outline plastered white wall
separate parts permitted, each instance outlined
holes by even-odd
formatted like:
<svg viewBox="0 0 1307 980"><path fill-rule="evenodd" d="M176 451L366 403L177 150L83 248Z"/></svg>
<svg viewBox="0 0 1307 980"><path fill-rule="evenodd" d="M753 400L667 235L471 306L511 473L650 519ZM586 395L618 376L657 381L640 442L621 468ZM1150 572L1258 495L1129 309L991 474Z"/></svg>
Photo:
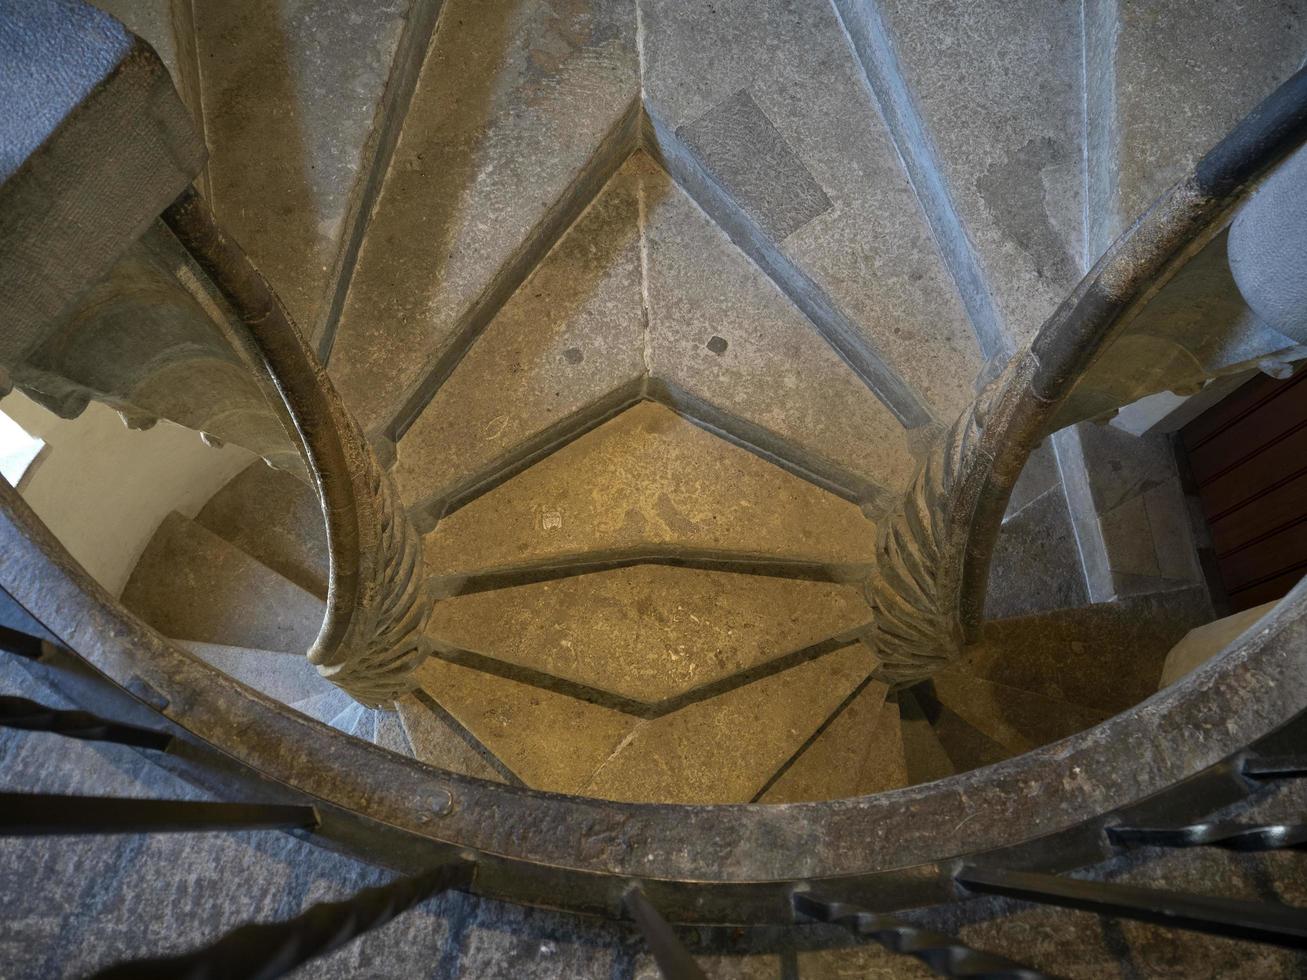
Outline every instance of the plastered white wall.
<svg viewBox="0 0 1307 980"><path fill-rule="evenodd" d="M121 593L142 551L166 515L174 509L192 518L210 497L258 457L232 445L217 450L202 443L199 434L163 420L147 431L128 430L115 411L93 402L78 419L63 420L15 391L0 401L0 410L49 445L21 483L22 496L73 556L99 583L116 596Z"/></svg>

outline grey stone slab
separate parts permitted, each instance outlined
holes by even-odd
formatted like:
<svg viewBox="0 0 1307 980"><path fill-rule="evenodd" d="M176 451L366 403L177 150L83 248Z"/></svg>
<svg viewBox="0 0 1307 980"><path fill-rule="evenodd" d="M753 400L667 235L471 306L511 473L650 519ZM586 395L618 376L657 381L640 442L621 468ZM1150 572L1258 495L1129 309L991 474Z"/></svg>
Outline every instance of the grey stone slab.
<svg viewBox="0 0 1307 980"><path fill-rule="evenodd" d="M581 793L594 773L636 727L638 719L625 713L509 679L478 671L431 657L415 673L421 687L522 782L534 788L556 792ZM419 758L424 758L422 746L416 738L412 739Z"/></svg>
<svg viewBox="0 0 1307 980"><path fill-rule="evenodd" d="M733 195L737 204L756 221L773 241L778 242L832 207L831 201L757 104L747 89L742 90L713 107L693 122L680 126L676 134L710 171L729 176Z"/></svg>
<svg viewBox="0 0 1307 980"><path fill-rule="evenodd" d="M1166 655L1158 688L1171 685L1217 656L1238 637L1253 626L1268 612L1277 605L1277 601L1263 604L1191 629L1184 636Z"/></svg>
<svg viewBox="0 0 1307 980"><path fill-rule="evenodd" d="M192 5L199 62L205 132L211 155L208 170L212 206L219 219L248 252L306 334L311 330L325 296L343 237L352 194L366 174L368 148L403 26L413 4L408 0L281 0L233 0Z"/></svg>
<svg viewBox="0 0 1307 980"><path fill-rule="evenodd" d="M1031 452L1011 493L1005 517L1011 517L1030 503L1058 484L1060 478L1055 454L1050 441L1044 441Z"/></svg>
<svg viewBox="0 0 1307 980"><path fill-rule="evenodd" d="M921 116L919 139L927 144L960 225L951 231L970 241L1003 326L1016 347L1028 340L1080 277L1083 243L1083 55L1079 6L1067 3L1019 4L995 0L961 4L946 0L841 0L840 8L878 8L901 73L900 80ZM917 184L918 193L931 186L927 179Z"/></svg>
<svg viewBox="0 0 1307 980"><path fill-rule="evenodd" d="M329 571L325 521L316 493L312 487L284 472L257 461L240 473L208 501L195 517L195 521L318 598L326 599Z"/></svg>
<svg viewBox="0 0 1307 980"><path fill-rule="evenodd" d="M775 6L732 0L705 6L647 0L641 4L645 91L650 108L671 131L693 124L746 92L832 206L772 247L803 274L795 288L819 290L854 328L858 343L877 354L944 419L951 419L968 401L981 361L967 317L904 171L894 143L874 105L834 10L824 3ZM706 169L728 194L759 200L787 185L777 178L766 188L743 147L733 153L724 147L714 150L720 170Z"/></svg>
<svg viewBox="0 0 1307 980"><path fill-rule="evenodd" d="M628 554L705 554L739 560L780 560L856 567L869 561L874 542L874 528L857 507L701 429L658 404L644 402L632 408L443 519L423 540L428 568L433 576L453 579L475 572L500 572Z"/></svg>
<svg viewBox="0 0 1307 980"><path fill-rule="evenodd" d="M322 621L325 603L209 531L175 512L166 517L139 560L121 596L124 605L166 636L203 642L304 655L316 637Z"/></svg>
<svg viewBox="0 0 1307 980"><path fill-rule="evenodd" d="M951 775L957 770L933 728L930 719L913 691L909 690L898 693L900 717L901 742L904 755L906 775L908 786L934 781Z"/></svg>
<svg viewBox="0 0 1307 980"><path fill-rule="evenodd" d="M1089 595L1066 500L1060 484L1056 484L1004 520L991 562L984 614L988 618L1004 618L1083 605L1089 600Z"/></svg>
<svg viewBox="0 0 1307 980"><path fill-rule="evenodd" d="M1106 719L1107 713L984 680L953 669L945 669L932 677L933 692L940 704L1007 749L1010 754L1016 754L1081 731Z"/></svg>
<svg viewBox="0 0 1307 980"><path fill-rule="evenodd" d="M958 669L994 682L1112 713L1120 712L1146 698L1156 690L1167 653L1192 628L1210 620L1214 614L1205 587L1199 586L1065 610L985 623L983 640L967 648Z"/></svg>
<svg viewBox="0 0 1307 980"><path fill-rule="evenodd" d="M786 293L760 270L662 170L646 162L642 169L646 262L645 296L650 329L650 367L656 381L667 387L664 397L710 423L859 499L876 499L880 493L898 493L916 467L904 426L830 346Z"/></svg>
<svg viewBox="0 0 1307 980"><path fill-rule="evenodd" d="M1307 5L1299 0L1237 7L1226 4L1203 4L1200 12L1187 0L1144 0L1128 3L1091 0L1085 9L1090 88L1086 96L1089 113L1090 258L1096 258L1118 233L1272 90L1301 66L1307 41Z"/></svg>
<svg viewBox="0 0 1307 980"><path fill-rule="evenodd" d="M407 502L435 509L497 479L597 420L619 390L636 387L645 371L646 317L642 295L639 168L629 163L621 169L501 309L397 445L396 477Z"/></svg>
<svg viewBox="0 0 1307 980"><path fill-rule="evenodd" d="M875 659L864 645L856 644L708 700L693 704L663 717L640 722L604 761L584 787L584 794L632 802L747 803L764 788L771 776L812 736L874 668Z"/></svg>
<svg viewBox="0 0 1307 980"><path fill-rule="evenodd" d="M432 372L445 371L523 279L620 161L616 146L638 92L634 4L612 0L488 6L475 0L448 0L444 6L360 254L351 290L343 308L330 366L341 393L369 431L388 425Z"/></svg>
<svg viewBox="0 0 1307 980"><path fill-rule="evenodd" d="M402 720L397 709L393 711L378 711L376 721L376 726L373 738L374 743L381 747L398 754L413 757L414 752L404 728Z"/></svg>
<svg viewBox="0 0 1307 980"><path fill-rule="evenodd" d="M405 735L415 758L436 767L497 782L503 782L504 778L496 767L490 764L480 752L468 742L464 735L428 707L410 695L396 701L396 708L402 723Z"/></svg>
<svg viewBox="0 0 1307 980"><path fill-rule="evenodd" d="M362 722L366 709L359 703L350 703L337 714L330 719L329 723L332 727L351 735L354 730Z"/></svg>
<svg viewBox="0 0 1307 980"><path fill-rule="evenodd" d="M314 696L339 690L322 676L302 653L258 650L185 640L173 640L176 644L240 682L284 703L292 704Z"/></svg>
<svg viewBox="0 0 1307 980"><path fill-rule="evenodd" d="M295 709L323 723L328 724L351 705L351 700L344 692L338 689L333 690L313 695L303 700L291 704Z"/></svg>
<svg viewBox="0 0 1307 980"><path fill-rule="evenodd" d="M748 672L778 659L866 626L872 615L860 590L849 585L654 565L644 565L452 597L436 604L427 633L441 647L472 651L501 662L651 704Z"/></svg>
<svg viewBox="0 0 1307 980"><path fill-rule="evenodd" d="M760 798L760 803L781 803L849 798L874 793L907 785L898 707L885 702L886 686L872 681L845 707Z"/></svg>

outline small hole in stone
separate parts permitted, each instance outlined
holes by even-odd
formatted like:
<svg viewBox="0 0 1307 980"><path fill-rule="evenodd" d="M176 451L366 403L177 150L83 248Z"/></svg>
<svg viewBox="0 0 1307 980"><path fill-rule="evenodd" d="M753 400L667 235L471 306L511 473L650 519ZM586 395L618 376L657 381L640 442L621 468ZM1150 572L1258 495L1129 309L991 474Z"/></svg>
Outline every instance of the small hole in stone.
<svg viewBox="0 0 1307 980"><path fill-rule="evenodd" d="M728 342L723 338L719 336L712 336L706 345L708 350L718 355L724 354L728 347Z"/></svg>
<svg viewBox="0 0 1307 980"><path fill-rule="evenodd" d="M563 351L563 357L568 363L574 365L582 363L584 356L582 351L578 348L573 347Z"/></svg>

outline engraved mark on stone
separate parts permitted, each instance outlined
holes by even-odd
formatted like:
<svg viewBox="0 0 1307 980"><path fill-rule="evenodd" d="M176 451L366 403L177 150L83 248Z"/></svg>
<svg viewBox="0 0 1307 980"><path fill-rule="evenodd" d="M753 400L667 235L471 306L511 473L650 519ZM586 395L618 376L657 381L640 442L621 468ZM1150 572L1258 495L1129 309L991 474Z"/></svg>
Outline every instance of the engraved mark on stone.
<svg viewBox="0 0 1307 980"><path fill-rule="evenodd" d="M554 511L544 511L542 514L542 529L546 531L562 529L563 521L561 511Z"/></svg>
<svg viewBox="0 0 1307 980"><path fill-rule="evenodd" d="M579 348L574 347L563 350L563 358L570 364L577 365L583 362L584 358L583 352Z"/></svg>
<svg viewBox="0 0 1307 980"><path fill-rule="evenodd" d="M773 241L778 242L832 207L829 198L745 88L704 113L698 120L678 128L677 135Z"/></svg>
<svg viewBox="0 0 1307 980"><path fill-rule="evenodd" d="M708 340L706 346L708 350L717 355L723 354L728 349L728 343L724 338L715 335Z"/></svg>

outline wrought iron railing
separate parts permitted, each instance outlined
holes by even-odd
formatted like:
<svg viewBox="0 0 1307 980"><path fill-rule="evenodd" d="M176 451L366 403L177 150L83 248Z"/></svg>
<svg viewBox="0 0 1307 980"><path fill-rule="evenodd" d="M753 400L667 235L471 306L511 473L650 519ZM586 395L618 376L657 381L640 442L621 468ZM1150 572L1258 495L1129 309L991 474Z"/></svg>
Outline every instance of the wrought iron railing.
<svg viewBox="0 0 1307 980"><path fill-rule="evenodd" d="M241 925L204 948L178 956L122 962L95 974L99 980L236 976L271 980L332 951L423 902L451 889L476 892L478 865L474 855L440 858L423 872L364 890L345 900L318 904L287 921ZM1307 950L1307 909L992 866L964 866L951 877L961 897L986 895L1157 924L1170 928ZM313 831L320 821L316 808L300 804L142 799L0 793L0 836L267 830ZM1016 980L1044 980L1052 975L967 945L954 938L823 893L821 885L796 880L788 885L794 923L814 921L839 925L898 954L915 957L940 976ZM1198 823L1173 827L1110 826L1104 831L1109 846L1211 847L1250 851L1301 849L1307 837L1307 826ZM77 738L110 741L152 751L167 750L173 739L169 733L52 708L22 699L5 699L15 709L0 717L0 723ZM701 980L707 975L636 879L625 892L624 909L644 936L662 975L670 980ZM1307 757L1248 758L1242 767L1247 778L1258 782L1307 775ZM0 643L4 651L28 658L48 640L6 629Z"/></svg>

